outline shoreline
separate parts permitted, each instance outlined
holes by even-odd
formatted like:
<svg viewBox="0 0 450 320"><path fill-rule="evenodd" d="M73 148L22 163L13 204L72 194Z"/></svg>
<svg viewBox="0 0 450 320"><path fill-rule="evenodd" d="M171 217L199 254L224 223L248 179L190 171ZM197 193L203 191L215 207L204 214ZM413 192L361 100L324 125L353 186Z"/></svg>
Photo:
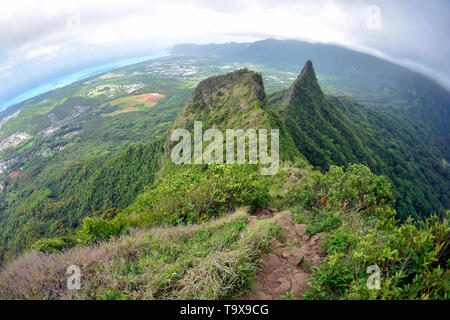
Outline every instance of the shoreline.
<svg viewBox="0 0 450 320"><path fill-rule="evenodd" d="M45 84L29 89L0 105L0 113L1 113L18 104L46 93L72 84L78 81L97 75L139 63L149 60L160 58L167 55L169 52L159 52L152 55L126 59L124 59L114 62L94 67L84 69L49 81Z"/></svg>

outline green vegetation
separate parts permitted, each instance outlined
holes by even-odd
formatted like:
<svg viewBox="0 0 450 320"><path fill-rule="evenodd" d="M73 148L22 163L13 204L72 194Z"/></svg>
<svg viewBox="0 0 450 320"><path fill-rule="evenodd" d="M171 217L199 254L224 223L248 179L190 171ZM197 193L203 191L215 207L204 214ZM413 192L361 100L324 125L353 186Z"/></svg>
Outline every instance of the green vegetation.
<svg viewBox="0 0 450 320"><path fill-rule="evenodd" d="M288 291L290 292L286 292L283 296L282 294L281 299L286 300L295 300L295 297L292 291Z"/></svg>
<svg viewBox="0 0 450 320"><path fill-rule="evenodd" d="M250 217L251 213L268 206L293 212L295 223L305 223L308 236L325 233L322 244L325 257L320 267L311 267L310 287L304 297L311 299L449 299L449 216L430 217L419 222L409 218L398 221L395 216L423 218L421 207L432 210L435 205L445 206L448 169L434 171L415 159L426 159L426 152L416 157L408 153L415 149L406 143L407 126L402 128L406 133L390 140L392 152L387 147L389 135L375 139L393 125L394 121L347 98L324 96L317 82L311 62L307 62L305 68L289 90L266 97L261 75L245 69L201 81L188 101L185 94L191 82L165 79L143 81L143 74L129 77L144 84L133 95L157 91L148 86L157 86L166 97L152 108L103 117L117 108L103 99L118 99L129 83L120 77L94 79L95 86L80 89L81 100L67 99L61 104L74 107L88 98L102 100L103 107L81 112L74 123L66 123L51 146L48 137L34 135L33 142L4 150L3 155L19 157L11 167L17 174L4 174L6 193L1 194L3 213L0 218L2 258L10 260L0 272L0 298L18 299L236 299L251 289L261 262L261 252L270 251L274 240L282 237L279 221L270 217ZM172 145L168 137L170 127L192 129L195 120L202 120L205 128L280 128L281 168L275 176L260 176L260 165L173 165L169 158ZM67 290L65 268L73 263L83 269L83 287L77 291ZM367 289L367 266L378 265L381 272L381 290ZM396 199L403 191L422 192L409 202L407 198ZM175 121L179 109L175 103L183 100L188 102ZM57 117L67 117L72 113L61 106ZM64 139L70 139L63 150L55 151ZM98 128L108 128L101 136L105 143L98 139ZM418 174L427 167L432 179ZM113 81L116 85L105 91L105 81ZM287 292L279 298L293 299L293 293ZM92 153L80 155L80 151L91 147ZM432 186L439 188L439 196L433 196ZM29 248L26 253L14 260L17 253ZM72 134L77 127L83 134ZM394 206L401 209L398 216ZM411 181L419 183L411 188ZM131 136L120 137L125 132Z"/></svg>
<svg viewBox="0 0 450 320"><path fill-rule="evenodd" d="M181 166L163 176L152 189L139 195L134 203L124 210L124 214L133 216L133 226L146 226L166 224L189 223L199 223L221 214L231 211L239 207L246 206L250 208L264 207L268 200L268 187L260 173L260 167L256 165L238 165L234 166L220 165L204 166Z"/></svg>
<svg viewBox="0 0 450 320"><path fill-rule="evenodd" d="M0 275L0 297L10 299L191 299L223 299L233 297L249 287L260 263L259 255L262 251L270 249L270 240L277 232L276 224L264 221L248 227L248 216L242 209L233 214L203 224L162 228L154 228L138 232L104 244L99 247L79 247L69 250L65 254L39 255L30 253L10 264ZM79 265L83 270L83 287L75 293L65 287L66 277L60 266L68 263ZM29 283L14 280L19 274L30 279ZM29 265L32 260L35 266ZM47 272L53 276L47 277Z"/></svg>
<svg viewBox="0 0 450 320"><path fill-rule="evenodd" d="M66 169L44 178L38 182L35 191L25 172L14 181L8 188L15 189L28 183L26 190L19 193L10 192L9 197L13 206L16 202L21 206L15 211L21 215L7 215L3 214L1 223L3 243L1 254L8 252L6 257L17 254L24 248L28 247L41 237L63 236L72 233L74 228L80 225L84 217L94 214L99 215L107 210L120 209L124 208L133 201L140 191L153 182L161 149L160 143L156 141L147 145L132 147L104 162L90 161L86 163L77 163ZM25 198L34 201L30 204L21 202L19 198ZM4 241L9 238L8 243Z"/></svg>
<svg viewBox="0 0 450 320"><path fill-rule="evenodd" d="M433 216L421 222L415 222L410 218L402 223L395 219L395 212L392 208L393 199L388 179L372 174L366 166L352 165L346 170L334 166L325 174L307 169L286 169L282 175L284 183L282 188L274 187L279 192L289 186L280 204L292 210L297 223L306 223L308 233L327 232L322 246L326 257L319 268L315 269L309 281L310 288L303 298L311 299L448 299L450 290L450 227L447 216L443 221ZM372 265L380 266L381 290L369 289L366 284L369 276L366 269ZM296 181L296 176L302 177L297 186L291 189L292 180ZM289 170L294 170L296 175L289 174Z"/></svg>
<svg viewBox="0 0 450 320"><path fill-rule="evenodd" d="M128 233L116 238L121 225L136 225L137 218L127 213L110 220L109 215L93 220L87 217L78 235L94 236L85 240L98 242L96 246L79 246L56 254L54 248L61 245L48 240L36 244L37 249L51 254L41 255L30 252L7 266L0 274L0 296L5 298L50 299L72 298L86 299L221 299L238 297L252 287L252 281L260 264L260 253L271 249L271 239L280 235L276 221L270 218L264 219L252 225L248 225L248 215L241 210L218 218L220 211L210 211L206 217L201 206L191 208L190 216L203 218L197 223L190 222L175 226L165 223L157 227L154 221L150 222L151 228L130 229ZM448 251L450 228L448 220L440 221L436 218L417 225L410 220L400 224L392 216L396 213L391 207L393 199L388 179L372 174L366 166L352 165L346 170L340 167L333 167L325 174L310 167L286 165L276 177L264 177L264 185L274 192L268 202L293 211L297 222L311 225L310 234L326 231L323 249L327 256L319 268L314 268L309 290L304 297L310 299L448 299L449 261ZM75 294L62 285L66 278L60 266L78 264L85 273L83 287ZM366 267L375 264L381 268L381 290L369 290L366 286L367 276ZM176 174L167 178L166 187L179 179ZM165 221L174 222L172 211L168 210ZM217 175L218 166L203 169ZM292 295L286 292L282 299L293 299ZM221 200L221 192L210 200ZM201 171L193 170L190 177L194 177L194 173L202 175ZM164 187L152 194L164 193ZM332 216L334 223L327 223ZM48 271L53 277L44 276ZM113 235L109 241L101 241ZM43 250L46 245L52 250ZM30 279L26 284L21 279ZM142 204L138 201L133 206Z"/></svg>
<svg viewBox="0 0 450 320"><path fill-rule="evenodd" d="M407 124L399 126L403 122L383 114L379 111L363 106L348 98L338 98L324 95L319 86L311 62L308 62L302 72L289 90L275 94L268 99L272 108L279 111L298 150L311 164L327 171L331 165L345 166L351 163L361 163L366 165L377 174L383 174L389 177L393 183L398 217L404 221L409 215L418 220L434 213L442 215L449 206L450 193L448 186L450 171L442 167L440 163L441 155L424 143Z"/></svg>
<svg viewBox="0 0 450 320"><path fill-rule="evenodd" d="M222 215L244 206L250 208L262 207L266 205L269 197L268 188L263 177L259 173L259 166L252 165L228 166L207 165L203 166L181 166L163 176L147 191L139 195L131 205L121 212L117 213L112 217L107 214L100 218L86 218L78 235L81 243L88 243L108 239L112 236L116 236L130 227L146 227L166 225L200 223Z"/></svg>
<svg viewBox="0 0 450 320"><path fill-rule="evenodd" d="M111 117L102 117L118 108L102 104L113 96L91 98L75 97L87 87L96 86L96 82L85 85L78 83L56 91L43 98L42 102L29 102L15 118L7 121L1 132L24 130L32 134L31 142L3 150L0 156L11 161L6 172L0 173L0 184L5 188L0 194L0 262L11 259L41 238L71 235L86 216L98 216L108 209L122 209L129 205L146 186L152 183L162 151L161 141L187 99L192 85L178 80L156 79L148 77L140 92L160 93L166 96L153 107ZM76 96L66 99L58 98L66 93ZM41 132L46 128L55 128L55 132L47 129L48 134ZM11 171L17 174L11 177ZM124 81L119 78L115 82Z"/></svg>
<svg viewBox="0 0 450 320"><path fill-rule="evenodd" d="M46 253L50 253L62 251L66 249L74 246L78 242L72 237L66 237L62 237L48 238L44 238L37 241L32 245L32 249L33 249L39 252Z"/></svg>
<svg viewBox="0 0 450 320"><path fill-rule="evenodd" d="M449 299L450 285L450 257L448 248L449 242L450 227L447 219L441 222L435 217L428 218L420 223L413 222L410 218L401 225L387 212L386 216L378 220L370 222L365 219L357 220L351 216L341 216L342 225L327 234L324 245L327 258L315 272L314 276L310 280L311 288L304 298L311 299L382 299L386 300L399 299ZM380 267L380 290L368 289L366 284L368 276L367 270L372 264Z"/></svg>

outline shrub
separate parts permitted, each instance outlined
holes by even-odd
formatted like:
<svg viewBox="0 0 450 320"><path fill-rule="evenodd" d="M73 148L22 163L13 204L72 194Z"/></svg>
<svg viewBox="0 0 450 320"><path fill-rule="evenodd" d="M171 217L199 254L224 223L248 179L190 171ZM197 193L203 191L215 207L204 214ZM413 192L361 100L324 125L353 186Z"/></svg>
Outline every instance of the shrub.
<svg viewBox="0 0 450 320"><path fill-rule="evenodd" d="M296 223L306 223L309 234L325 231L326 235L322 244L326 257L319 268L314 269L310 282L310 288L303 298L309 299L448 299L450 290L449 251L450 231L448 218L440 220L434 217L421 222L415 222L410 218L401 224L394 218L396 212L391 209L393 202L390 183L386 178L374 175L367 167L360 165L351 165L346 169L333 166L325 173L314 171L302 171L302 180L288 191L284 199L286 205L292 207ZM372 265L378 265L381 273L381 290L369 289L366 284L368 277L367 268Z"/></svg>
<svg viewBox="0 0 450 320"><path fill-rule="evenodd" d="M372 173L366 166L353 164L346 169L332 165L330 169L325 175L317 171L312 172L298 185L290 190L287 196L286 202L306 210L311 210L312 208L325 209L329 211L341 210L345 212L353 210L367 214L376 215L379 207L393 204L393 198L389 181L383 176L378 176Z"/></svg>
<svg viewBox="0 0 450 320"><path fill-rule="evenodd" d="M88 217L84 219L81 229L77 233L78 239L81 243L86 244L97 242L102 240L106 240L114 236L118 236L125 230L126 226L123 220L119 217L109 221L101 218L90 218Z"/></svg>
<svg viewBox="0 0 450 320"><path fill-rule="evenodd" d="M310 281L311 288L304 297L314 299L449 299L450 285L450 254L449 250L450 232L450 226L447 219L440 221L435 217L430 218L420 223L413 222L411 218L400 225L392 218L384 217L373 228L369 228L365 234L355 237L351 235L342 227L327 236L326 246L329 254L320 267L315 272ZM380 268L381 276L381 290L369 289L366 284L368 276L366 270L369 265L376 265Z"/></svg>
<svg viewBox="0 0 450 320"><path fill-rule="evenodd" d="M64 250L65 249L72 247L77 243L76 239L75 239L71 237L57 237L55 238L44 238L37 241L32 245L32 249L36 250L43 253L51 253Z"/></svg>
<svg viewBox="0 0 450 320"><path fill-rule="evenodd" d="M260 175L260 168L256 165L206 165L204 166L188 166L172 170L159 180L154 188L139 196L134 203L121 215L130 225L143 227L166 224L197 223L216 217L242 206L253 208L265 206L269 199L268 185L265 181L265 177Z"/></svg>

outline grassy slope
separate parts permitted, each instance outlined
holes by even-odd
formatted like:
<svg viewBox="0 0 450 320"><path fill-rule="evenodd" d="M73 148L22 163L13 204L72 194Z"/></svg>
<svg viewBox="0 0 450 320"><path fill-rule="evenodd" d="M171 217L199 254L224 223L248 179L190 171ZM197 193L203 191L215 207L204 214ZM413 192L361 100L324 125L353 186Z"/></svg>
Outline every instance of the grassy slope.
<svg viewBox="0 0 450 320"><path fill-rule="evenodd" d="M66 261L80 264L89 271L88 284L75 298L224 298L235 297L252 282L260 250L269 248L269 240L278 230L273 222L266 221L256 230L245 231L245 217L212 226L204 222L211 218L226 215L237 206L262 207L270 203L280 208L291 208L298 222L307 222L310 235L324 230L329 233L324 250L329 254L321 268L315 271L307 298L448 298L448 223L435 221L418 228L410 221L398 226L392 218L392 196L388 180L371 173L367 166L353 165L346 170L332 166L327 174L315 170L300 159L296 167L288 165L274 177L261 177L257 166L189 166L177 168L165 167L166 175L160 175L155 185L137 199L133 205L121 212L104 212L103 218L87 219L77 234L78 241L85 243L98 242L100 247L80 247L57 255L39 255L31 253L9 265L1 273L0 297L57 298L68 297L64 288L53 295L46 288L61 287L62 275ZM366 290L364 276L367 265L377 263L386 277L381 291ZM119 235L131 227L144 228L185 223L190 226L164 229L164 233L171 241L164 242L158 228L122 236L118 241L108 242L104 240ZM242 105L249 107L252 95L246 95L242 87L253 88L251 80L245 85L239 81L231 81L231 95L244 92ZM58 275L53 278L32 276L46 273L42 265L49 265L49 261L55 262L53 269ZM204 114L202 110L208 105L203 104L192 114L191 121ZM47 252L55 243L50 241L37 248ZM193 261L191 254L174 260L175 256L188 252L200 259ZM214 112L204 118L210 124ZM193 229L194 233L185 234L184 230ZM247 108L262 115L267 113ZM239 241L238 230L244 235ZM189 102L185 110L195 105Z"/></svg>
<svg viewBox="0 0 450 320"><path fill-rule="evenodd" d="M161 214L159 220L136 219L136 215L145 217L147 214L138 211L135 216L128 214L122 217L122 221L134 225L140 220L140 228L108 241L101 240L108 228L99 229L85 220L84 235L91 235L96 232L96 245L79 245L62 253L41 254L31 251L7 266L0 273L0 297L7 299L190 299L220 299L237 297L251 289L255 274L260 264L259 258L262 251L270 250L273 237L282 237L276 222L267 218L249 228L247 214L242 209L233 214L219 207L203 216L196 206L189 209L191 216L200 220L176 221L177 226L173 226L172 216ZM306 223L309 235L326 231L323 249L327 256L319 269L314 269L309 289L304 298L313 299L447 299L450 275L448 250L450 226L447 221L429 221L426 225L416 226L411 221L398 225L392 218L392 196L388 181L371 173L367 167L355 165L345 170L334 166L325 174L311 168L285 165L277 176L267 177L248 192L250 197L269 186L270 194L269 202L281 209L291 209L298 223ZM214 186L217 179L206 179L191 183L190 187L170 191L173 196L169 198L164 192L165 186L155 190L154 196L160 195L159 202L176 204L176 199L197 191L199 197ZM81 291L67 290L65 270L71 263L80 266L83 271ZM382 277L381 290L368 290L366 268L374 263L380 267ZM224 189L211 193L204 203L214 200L220 202ZM231 184L248 183L248 174L242 174ZM172 186L179 181L179 176L167 177L166 186ZM219 173L222 180L230 175L228 171ZM209 220L221 212L223 217ZM195 187L203 186L203 193ZM251 204L245 201L239 204Z"/></svg>
<svg viewBox="0 0 450 320"><path fill-rule="evenodd" d="M277 231L276 225L266 221L248 228L248 216L244 210L238 210L233 214L199 225L194 225L151 229L136 232L98 247L80 247L74 248L65 253L48 256L41 256L31 252L9 266L2 274L0 283L0 297L11 299L134 299L220 299L232 297L250 285L249 280L256 271L259 264L259 253L271 247L269 241ZM65 271L62 267L68 263L78 265L84 270L82 290L75 292L65 287L66 278ZM30 278L31 283L13 280L19 270L24 278ZM48 273L53 274L52 278L45 277L44 266ZM33 268L28 262L34 261Z"/></svg>

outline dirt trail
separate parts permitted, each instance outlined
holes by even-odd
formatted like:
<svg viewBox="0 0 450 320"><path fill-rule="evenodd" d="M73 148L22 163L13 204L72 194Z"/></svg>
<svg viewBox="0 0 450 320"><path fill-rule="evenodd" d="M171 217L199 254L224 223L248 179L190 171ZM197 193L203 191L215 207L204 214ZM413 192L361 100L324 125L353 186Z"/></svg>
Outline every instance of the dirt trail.
<svg viewBox="0 0 450 320"><path fill-rule="evenodd" d="M249 294L241 298L243 299L266 300L274 300L281 299L281 296L288 292L292 292L295 298L301 298L302 294L308 289L307 280L311 274L311 266L320 266L320 262L323 257L321 254L320 246L324 233L319 233L311 237L308 236L305 224L295 224L293 214L289 211L279 212L275 209L270 208L266 208L254 213L251 217L250 223L252 224L261 219L273 218L277 220L283 231L283 241L274 240L273 246L274 248L273 253L266 253L262 255L263 266L256 276L254 290Z"/></svg>

